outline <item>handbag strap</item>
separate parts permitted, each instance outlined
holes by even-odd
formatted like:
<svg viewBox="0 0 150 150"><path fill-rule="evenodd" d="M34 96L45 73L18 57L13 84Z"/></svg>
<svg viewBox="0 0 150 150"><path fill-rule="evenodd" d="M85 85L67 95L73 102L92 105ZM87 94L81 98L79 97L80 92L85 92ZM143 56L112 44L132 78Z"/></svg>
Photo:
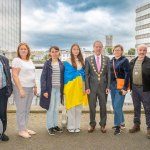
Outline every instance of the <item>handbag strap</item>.
<svg viewBox="0 0 150 150"><path fill-rule="evenodd" d="M117 80L117 76L114 64L114 59L113 62L113 68L115 77Z"/></svg>
<svg viewBox="0 0 150 150"><path fill-rule="evenodd" d="M113 60L113 68L115 76L116 80L117 78L117 76L114 64L114 58ZM120 62L121 65L126 59L127 58L123 58Z"/></svg>

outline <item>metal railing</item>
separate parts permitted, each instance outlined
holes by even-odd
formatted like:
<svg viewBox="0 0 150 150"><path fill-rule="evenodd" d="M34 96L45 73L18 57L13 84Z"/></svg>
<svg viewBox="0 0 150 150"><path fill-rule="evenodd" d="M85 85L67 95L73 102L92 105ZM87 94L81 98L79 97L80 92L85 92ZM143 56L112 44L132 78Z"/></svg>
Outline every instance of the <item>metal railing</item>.
<svg viewBox="0 0 150 150"><path fill-rule="evenodd" d="M38 91L36 96L34 96L32 103L32 105L39 105L40 93L40 79L42 68L42 66L36 66L36 76L37 90ZM125 105L131 105L132 104L132 100L131 95L129 92L126 96L125 101ZM13 93L9 99L9 104L14 105L15 103L13 97ZM108 97L108 101L107 99L108 103L111 103L111 97L109 93Z"/></svg>

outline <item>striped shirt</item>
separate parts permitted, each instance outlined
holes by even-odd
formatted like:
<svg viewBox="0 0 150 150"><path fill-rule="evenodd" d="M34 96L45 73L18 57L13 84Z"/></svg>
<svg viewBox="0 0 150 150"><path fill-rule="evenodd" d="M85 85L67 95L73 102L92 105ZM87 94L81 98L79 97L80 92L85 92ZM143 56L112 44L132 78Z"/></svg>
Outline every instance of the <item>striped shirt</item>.
<svg viewBox="0 0 150 150"><path fill-rule="evenodd" d="M52 75L52 87L60 87L60 70L59 63L52 63L52 72L53 70Z"/></svg>

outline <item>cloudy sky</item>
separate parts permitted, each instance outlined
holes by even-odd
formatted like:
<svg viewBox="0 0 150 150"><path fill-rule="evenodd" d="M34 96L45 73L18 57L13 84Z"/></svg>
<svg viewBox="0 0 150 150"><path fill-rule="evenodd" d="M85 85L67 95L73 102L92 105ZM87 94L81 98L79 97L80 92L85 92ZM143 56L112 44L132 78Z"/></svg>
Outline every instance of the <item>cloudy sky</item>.
<svg viewBox="0 0 150 150"><path fill-rule="evenodd" d="M113 44L122 44L126 50L130 48L135 46L135 9L141 4L141 0L22 0L22 41L27 42L33 50L47 50L50 46L55 45L59 46L62 49L70 49L70 46L74 43L78 43L83 49L83 47L89 50L92 50L92 43L96 40L101 40L105 44L105 35L113 35ZM142 3L147 1L148 0L143 0Z"/></svg>

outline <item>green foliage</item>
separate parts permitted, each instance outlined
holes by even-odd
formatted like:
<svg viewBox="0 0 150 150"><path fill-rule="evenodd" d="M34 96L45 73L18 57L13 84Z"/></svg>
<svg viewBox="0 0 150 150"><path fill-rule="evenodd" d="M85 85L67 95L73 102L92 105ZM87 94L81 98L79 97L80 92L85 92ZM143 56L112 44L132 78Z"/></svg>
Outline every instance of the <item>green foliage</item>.
<svg viewBox="0 0 150 150"><path fill-rule="evenodd" d="M34 55L31 55L30 58L31 59L33 60L34 59Z"/></svg>
<svg viewBox="0 0 150 150"><path fill-rule="evenodd" d="M112 48L108 47L110 48L107 48L108 55L109 53L110 55L114 53L112 53Z"/></svg>
<svg viewBox="0 0 150 150"><path fill-rule="evenodd" d="M46 60L50 59L49 58L49 55L47 54L46 54L43 59Z"/></svg>
<svg viewBox="0 0 150 150"><path fill-rule="evenodd" d="M130 48L128 51L128 55L135 55L135 48Z"/></svg>

